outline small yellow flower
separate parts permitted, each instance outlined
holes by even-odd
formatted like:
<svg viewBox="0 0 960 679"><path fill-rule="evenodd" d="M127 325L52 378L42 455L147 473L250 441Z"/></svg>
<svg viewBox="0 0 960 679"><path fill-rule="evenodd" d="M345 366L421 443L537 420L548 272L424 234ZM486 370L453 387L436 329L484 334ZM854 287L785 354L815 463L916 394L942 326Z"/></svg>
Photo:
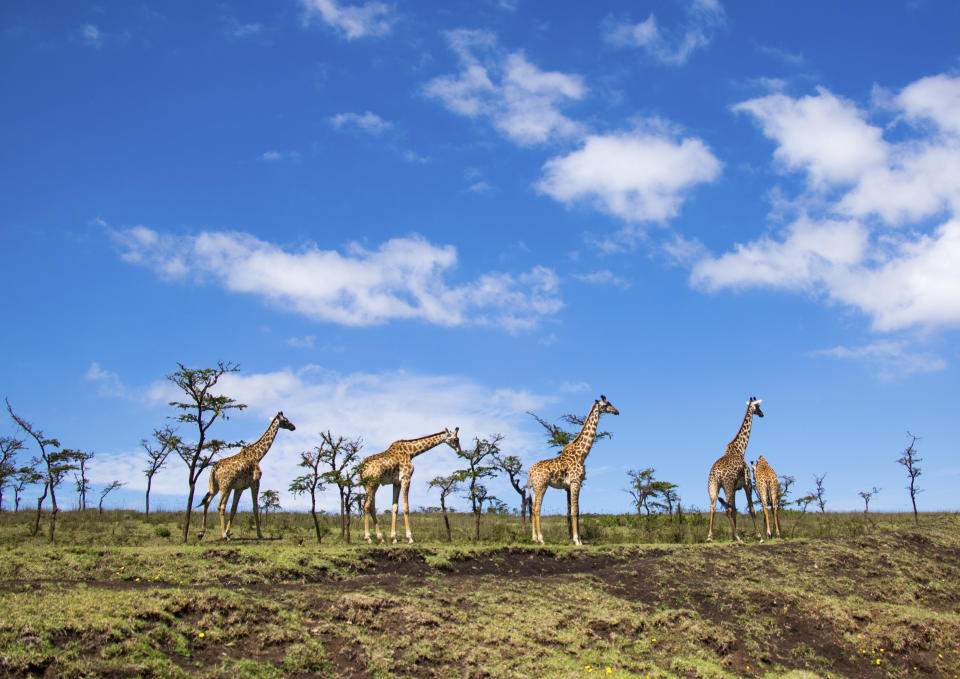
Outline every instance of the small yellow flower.
<svg viewBox="0 0 960 679"><path fill-rule="evenodd" d="M880 658L876 659L876 664L879 665L881 664L881 660L879 659Z"/></svg>
<svg viewBox="0 0 960 679"><path fill-rule="evenodd" d="M612 674L612 668L608 666L605 670L607 674Z"/></svg>
<svg viewBox="0 0 960 679"><path fill-rule="evenodd" d="M136 579L135 577L135 582L139 582L140 580L140 579L138 576Z"/></svg>
<svg viewBox="0 0 960 679"><path fill-rule="evenodd" d="M199 632L198 636L199 638L203 638L205 637L205 633L203 632Z"/></svg>

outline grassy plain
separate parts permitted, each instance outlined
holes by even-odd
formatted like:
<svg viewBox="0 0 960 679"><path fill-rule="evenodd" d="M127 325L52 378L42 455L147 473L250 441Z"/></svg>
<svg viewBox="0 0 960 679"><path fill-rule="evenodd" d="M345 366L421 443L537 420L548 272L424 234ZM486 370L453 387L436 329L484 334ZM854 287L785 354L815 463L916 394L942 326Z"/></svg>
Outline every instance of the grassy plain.
<svg viewBox="0 0 960 679"><path fill-rule="evenodd" d="M308 514L277 514L266 519L267 540L255 541L250 515L239 515L235 540L179 543L179 513L61 513L56 543L29 535L32 513L0 513L0 676L209 677L782 677L960 677L960 515L924 514L915 528L912 515L812 514L783 516L786 539L760 543L746 530L746 545L730 544L728 528L721 523L714 544L704 544L706 517L688 513L682 526L663 517L639 521L633 516L586 516L583 548L569 546L563 516L545 520L546 548L531 546L514 516L483 516L483 541L471 542L473 516L454 514L454 543L448 543L438 514L413 515L414 546L345 545L336 529L318 547Z"/></svg>

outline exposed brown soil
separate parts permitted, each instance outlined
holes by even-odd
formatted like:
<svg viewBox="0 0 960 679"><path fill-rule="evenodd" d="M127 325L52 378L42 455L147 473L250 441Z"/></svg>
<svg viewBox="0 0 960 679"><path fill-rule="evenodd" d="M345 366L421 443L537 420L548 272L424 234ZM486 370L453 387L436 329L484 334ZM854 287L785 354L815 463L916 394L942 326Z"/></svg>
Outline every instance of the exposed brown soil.
<svg viewBox="0 0 960 679"><path fill-rule="evenodd" d="M725 544L692 552L683 547L639 548L557 555L540 548L507 548L477 556L466 555L435 568L416 549L371 548L335 573L312 563L306 553L292 577L268 584L240 585L282 608L294 607L317 620L312 632L325 649L327 667L321 671L289 676L331 676L364 679L371 676L364 649L352 636L337 632L348 624L383 634L386 643L399 646L393 657L398 674L416 677L449 676L451 667L440 664L446 631L443 617L396 616L392 610L407 592L439 582L451 609L462 611L476 605L469 596L495 578L534 581L541 585L577 583L587 576L610 595L653 612L672 611L677 624L692 616L709 623L699 642L719 658L735 676L759 676L776 668L801 669L855 678L878 676L874 668L857 656L862 650L843 640L869 620L868 611L849 610L840 615L824 615L799 592L783 593L771 586L784 571L809 573L812 585L819 593L847 597L856 592L863 602L885 602L896 593L884 589L884 579L896 565L883 553L870 552L870 538L844 540L844 549L820 552L810 543L775 542L744 547ZM218 666L224 658L250 658L282 668L288 643L261 637L257 630L272 621L276 612L266 609L243 612L243 630L230 644L195 643L190 658L179 654L171 642L160 648L187 673ZM917 628L888 641L882 660L899 673L933 677L938 671L936 652L928 646L934 630ZM909 533L896 537L896 547L955 572L960 571L960 550ZM960 588L931 589L926 583L929 574L915 574L916 591L927 609L960 614ZM599 621L590 622L589 630L599 639L632 638L644 633L643 624ZM15 592L74 586L80 581L11 580L0 582L0 591ZM90 589L115 590L174 587L160 582L138 583L127 580L83 580ZM437 653L425 653L421 658L405 662L400 645L406 634L424 644L437 643ZM239 546L208 551L204 558L236 565L248 558ZM197 623L203 613L187 604L167 610L177 621ZM747 642L738 631L753 618L765 621L762 631ZM83 638L80 651L95 658L104 643L101 639ZM19 675L57 676L56 663L28 668ZM736 596L724 596L722 582L742 582ZM137 667L100 674L104 676L138 676ZM167 622L160 616L143 620L148 631ZM0 665L0 677L16 674ZM464 676L485 676L460 668Z"/></svg>

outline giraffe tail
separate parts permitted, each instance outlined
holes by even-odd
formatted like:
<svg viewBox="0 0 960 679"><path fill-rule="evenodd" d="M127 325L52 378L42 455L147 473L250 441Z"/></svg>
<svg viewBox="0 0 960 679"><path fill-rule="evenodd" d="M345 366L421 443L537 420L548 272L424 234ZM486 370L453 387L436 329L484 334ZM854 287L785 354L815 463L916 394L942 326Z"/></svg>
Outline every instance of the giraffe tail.
<svg viewBox="0 0 960 679"><path fill-rule="evenodd" d="M198 508L204 505L212 499L217 494L218 490L215 477L216 467L215 463L211 468L208 487L208 491L195 507Z"/></svg>
<svg viewBox="0 0 960 679"><path fill-rule="evenodd" d="M724 509L728 506L727 502L722 498L718 496L717 500L721 505Z"/></svg>

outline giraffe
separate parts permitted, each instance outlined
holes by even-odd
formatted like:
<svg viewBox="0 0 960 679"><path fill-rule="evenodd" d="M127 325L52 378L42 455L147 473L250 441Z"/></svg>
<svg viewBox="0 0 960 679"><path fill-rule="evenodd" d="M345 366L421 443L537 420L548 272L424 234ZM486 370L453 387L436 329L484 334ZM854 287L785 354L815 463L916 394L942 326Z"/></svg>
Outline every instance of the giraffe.
<svg viewBox="0 0 960 679"><path fill-rule="evenodd" d="M198 539L203 539L209 504L218 492L222 491L221 497L218 507L222 539L229 540L229 533L243 490L251 488L253 508L258 538L262 539L258 502L259 485L262 474L259 463L269 450L280 428L294 431L295 427L280 411L272 419L264 434L254 443L241 449L239 453L215 462L211 468L208 491L197 506L203 505L204 510L201 528L198 534ZM231 491L234 491L230 520L225 523L224 518L226 505Z"/></svg>
<svg viewBox="0 0 960 679"><path fill-rule="evenodd" d="M417 439L395 441L384 451L367 457L360 463L360 482L366 491L363 503L364 525L364 539L370 544L369 520L371 513L378 542L384 542L378 523L375 504L375 494L380 485L393 484L393 495L391 529L390 535L392 542L396 543L396 523L399 498L402 492L403 502L403 516L408 544L413 542L408 515L409 506L408 499L409 484L414 470L412 458L445 442L456 452L460 452L459 427L451 431L450 429Z"/></svg>
<svg viewBox="0 0 960 679"><path fill-rule="evenodd" d="M544 545L541 527L541 519L540 514L543 499L547 486L566 489L568 494L568 508L571 517L574 545L582 545L578 529L579 499L579 490L586 476L584 462L595 439L598 421L601 413L611 413L619 416L619 411L601 395L600 399L595 401L577 437L565 446L558 457L540 461L531 466L529 471L527 487L532 489L532 540Z"/></svg>
<svg viewBox="0 0 960 679"><path fill-rule="evenodd" d="M761 454L756 461L751 463L754 479L754 484L764 512L766 532L768 538L772 537L768 509L767 505L770 504L774 517L774 522L777 538L781 537L778 515L778 502L779 484L777 474Z"/></svg>
<svg viewBox="0 0 960 679"><path fill-rule="evenodd" d="M710 520L707 541L711 543L716 501L720 487L724 490L725 500L721 500L731 523L733 538L738 542L742 542L736 531L735 491L743 488L747 496L748 507L758 539L762 540L757 524L752 502L752 489L749 470L744 458L744 454L749 438L754 414L764 417L760 407L761 400L751 397L747 404L747 409L740 429L735 437L726 447L726 453L712 465L708 479L708 490L710 498Z"/></svg>

